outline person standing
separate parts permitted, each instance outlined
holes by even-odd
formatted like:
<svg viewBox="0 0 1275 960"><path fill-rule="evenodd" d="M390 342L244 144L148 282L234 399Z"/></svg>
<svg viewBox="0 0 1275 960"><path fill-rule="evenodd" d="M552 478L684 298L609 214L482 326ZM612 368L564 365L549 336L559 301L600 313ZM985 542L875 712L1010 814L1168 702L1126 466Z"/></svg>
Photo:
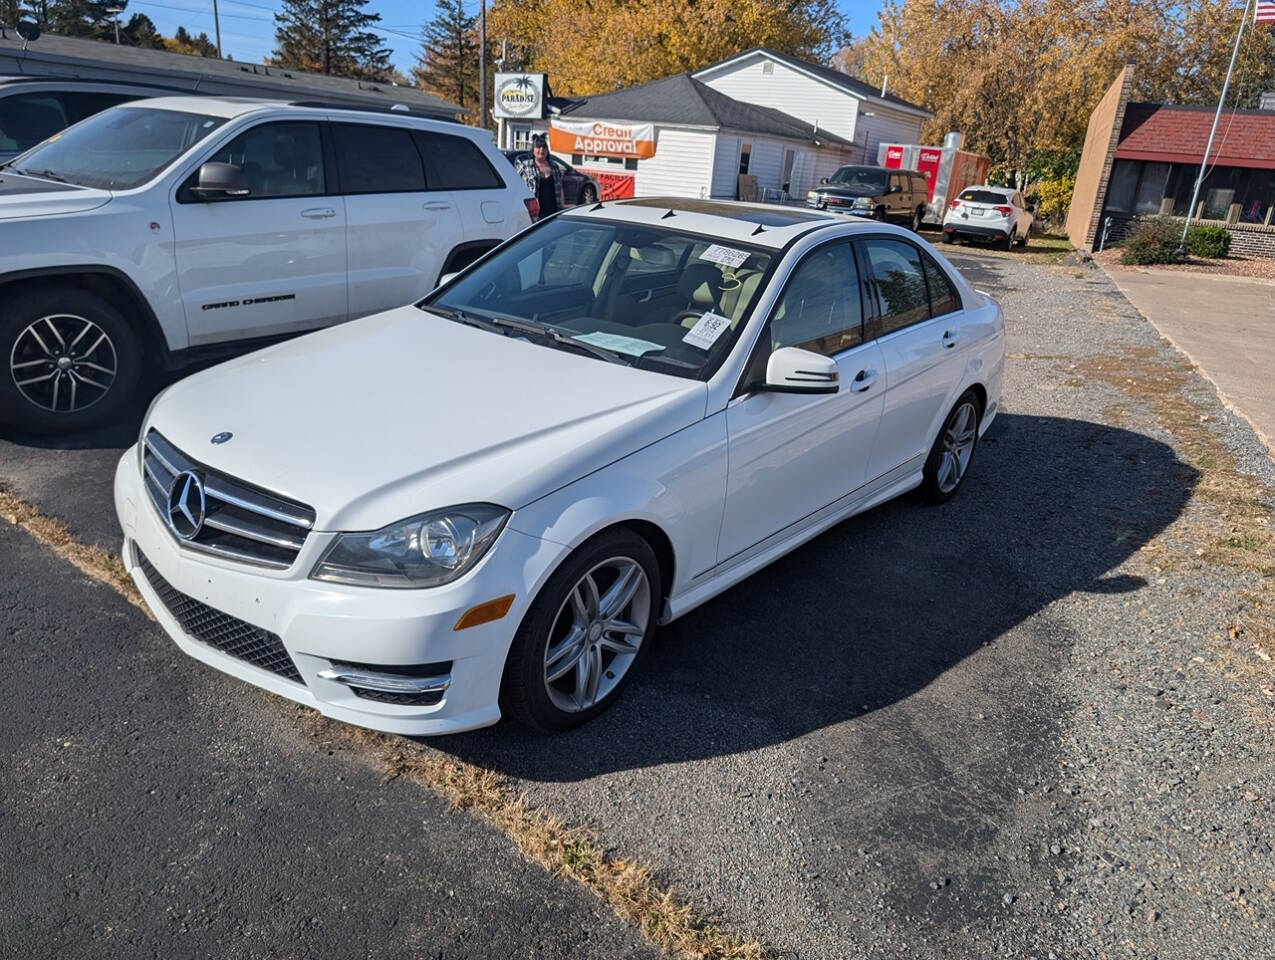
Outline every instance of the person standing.
<svg viewBox="0 0 1275 960"><path fill-rule="evenodd" d="M517 171L539 203L539 220L551 215L565 208L561 170L551 162L546 136L542 134L537 134L532 137L531 146L531 157L520 160L517 165Z"/></svg>

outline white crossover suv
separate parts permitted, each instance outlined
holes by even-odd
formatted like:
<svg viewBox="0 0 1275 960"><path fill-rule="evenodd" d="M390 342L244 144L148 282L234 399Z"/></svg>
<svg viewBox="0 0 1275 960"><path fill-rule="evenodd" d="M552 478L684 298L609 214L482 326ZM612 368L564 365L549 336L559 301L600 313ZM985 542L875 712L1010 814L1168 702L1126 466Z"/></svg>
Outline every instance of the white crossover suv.
<svg viewBox="0 0 1275 960"><path fill-rule="evenodd" d="M442 275L464 266L529 224L532 197L485 131L404 115L306 107L271 101L166 96L113 107L52 136L0 168L0 417L30 432L70 430L109 420L123 411L145 366L175 369L213 352L323 327L412 302L431 290Z"/></svg>
<svg viewBox="0 0 1275 960"><path fill-rule="evenodd" d="M1026 247L1034 220L1033 209L1027 205L1020 192L1012 188L982 185L965 188L948 203L942 223L943 239L947 243L963 238L994 242L1007 251L1013 245Z"/></svg>
<svg viewBox="0 0 1275 960"><path fill-rule="evenodd" d="M454 732L493 723L505 712L544 730L586 721L612 703L649 647L656 625L679 617L846 517L918 487L938 502L958 492L1000 400L1005 344L1002 311L916 236L894 226L801 210L695 200L640 199L566 211L521 234L417 303L277 345L193 375L158 396L116 472L115 503L125 536L123 561L156 617L184 651L221 670L348 722L411 735Z"/></svg>

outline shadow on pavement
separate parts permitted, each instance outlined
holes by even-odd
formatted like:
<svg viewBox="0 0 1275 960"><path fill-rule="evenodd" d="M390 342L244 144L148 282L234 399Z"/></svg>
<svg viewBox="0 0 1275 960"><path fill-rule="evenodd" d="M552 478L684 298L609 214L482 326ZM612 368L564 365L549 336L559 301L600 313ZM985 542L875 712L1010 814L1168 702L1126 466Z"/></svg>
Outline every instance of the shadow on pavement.
<svg viewBox="0 0 1275 960"><path fill-rule="evenodd" d="M460 758L531 781L570 781L605 773L743 752L790 740L908 698L986 644L992 643L1054 601L1074 592L1121 593L1138 590L1143 579L1111 572L1180 515L1199 476L1166 445L1141 434L1075 419L1002 414L981 447L962 494L942 507L929 507L907 497L849 520L657 633L650 654L620 701L607 713L567 735L538 736L513 723L431 742ZM1022 672L1022 690L1013 676L995 679L1010 686L968 694L1015 699L1014 708L1027 713L1045 692L1027 693L1028 681L1041 660L1039 631L1005 640L1006 670ZM1017 734L1029 740L1047 736L1042 727L1026 725Z"/></svg>

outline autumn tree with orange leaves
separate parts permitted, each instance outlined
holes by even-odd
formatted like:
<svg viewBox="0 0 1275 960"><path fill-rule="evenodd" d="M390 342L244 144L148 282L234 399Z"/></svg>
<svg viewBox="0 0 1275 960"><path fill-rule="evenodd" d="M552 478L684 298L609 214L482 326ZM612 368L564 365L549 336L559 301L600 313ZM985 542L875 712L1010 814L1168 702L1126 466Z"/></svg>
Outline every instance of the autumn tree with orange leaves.
<svg viewBox="0 0 1275 960"><path fill-rule="evenodd" d="M679 72L692 71L758 45L824 63L846 39L846 25L833 0L551 0L495 0L489 14L489 37L508 42L511 53L522 69L548 72L555 95L597 94L654 80Z"/></svg>

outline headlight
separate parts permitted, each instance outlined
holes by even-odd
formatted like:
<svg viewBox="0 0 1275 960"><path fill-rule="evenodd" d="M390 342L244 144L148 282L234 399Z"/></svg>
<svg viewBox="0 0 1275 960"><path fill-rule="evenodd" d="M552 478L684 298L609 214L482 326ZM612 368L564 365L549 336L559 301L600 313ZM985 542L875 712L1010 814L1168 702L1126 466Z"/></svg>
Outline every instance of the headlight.
<svg viewBox="0 0 1275 960"><path fill-rule="evenodd" d="M807 197L808 201L817 202L819 198L819 194L814 191L809 191Z"/></svg>
<svg viewBox="0 0 1275 960"><path fill-rule="evenodd" d="M498 536L510 514L509 510L490 504L467 504L419 515L387 526L377 531L340 534L320 559L311 574L312 579L368 586L394 588L421 588L439 586L458 579L478 562Z"/></svg>

